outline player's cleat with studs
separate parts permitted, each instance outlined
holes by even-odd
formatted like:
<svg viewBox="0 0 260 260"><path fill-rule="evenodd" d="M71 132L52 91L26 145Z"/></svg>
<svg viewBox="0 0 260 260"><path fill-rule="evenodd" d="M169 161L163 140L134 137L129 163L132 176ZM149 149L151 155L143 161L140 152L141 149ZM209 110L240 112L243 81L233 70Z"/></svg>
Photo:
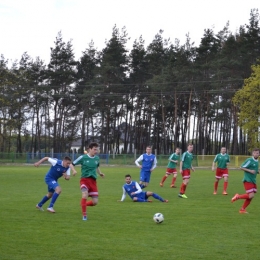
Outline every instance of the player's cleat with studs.
<svg viewBox="0 0 260 260"><path fill-rule="evenodd" d="M169 186L172 188L178 188L176 186L172 184L172 185Z"/></svg>
<svg viewBox="0 0 260 260"><path fill-rule="evenodd" d="M248 212L244 209L240 209L239 212L241 214L248 214Z"/></svg>
<svg viewBox="0 0 260 260"><path fill-rule="evenodd" d="M182 198L183 198L187 199L188 197L184 194L182 194Z"/></svg>
<svg viewBox="0 0 260 260"><path fill-rule="evenodd" d="M182 198L182 194L179 193L178 196L180 198Z"/></svg>
<svg viewBox="0 0 260 260"><path fill-rule="evenodd" d="M225 191L224 190L222 194L224 195L228 195L229 194Z"/></svg>
<svg viewBox="0 0 260 260"><path fill-rule="evenodd" d="M83 216L82 220L85 221L87 221L87 216Z"/></svg>
<svg viewBox="0 0 260 260"><path fill-rule="evenodd" d="M55 209L54 211L53 207L48 207L47 210L48 211L52 213L55 213Z"/></svg>
<svg viewBox="0 0 260 260"><path fill-rule="evenodd" d="M148 200L146 201L151 203L152 201L153 200Z"/></svg>
<svg viewBox="0 0 260 260"><path fill-rule="evenodd" d="M163 202L168 203L168 200L164 200Z"/></svg>
<svg viewBox="0 0 260 260"><path fill-rule="evenodd" d="M44 211L44 209L37 204L36 203L36 208L41 211Z"/></svg>
<svg viewBox="0 0 260 260"><path fill-rule="evenodd" d="M239 199L239 194L235 194L231 200L232 203Z"/></svg>
<svg viewBox="0 0 260 260"><path fill-rule="evenodd" d="M213 194L216 195L217 193L217 191L214 191Z"/></svg>
<svg viewBox="0 0 260 260"><path fill-rule="evenodd" d="M160 186L163 187L163 183L160 183Z"/></svg>

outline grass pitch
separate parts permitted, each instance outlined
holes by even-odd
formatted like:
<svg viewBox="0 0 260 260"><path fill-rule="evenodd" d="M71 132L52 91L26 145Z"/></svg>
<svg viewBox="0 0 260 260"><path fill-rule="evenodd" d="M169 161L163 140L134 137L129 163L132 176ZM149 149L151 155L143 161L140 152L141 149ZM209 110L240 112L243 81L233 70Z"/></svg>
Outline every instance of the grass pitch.
<svg viewBox="0 0 260 260"><path fill-rule="evenodd" d="M108 260L171 259L223 259L227 260L240 259L259 259L259 243L260 233L258 232L260 211L259 204L260 199L257 194L248 208L249 214L239 215L238 211L244 200L240 200L232 204L230 200L235 193L245 193L241 182L243 172L238 170L230 170L228 196L222 196L223 179L220 183L218 196L213 194L214 173L210 170L198 169L193 173L186 191L187 199L177 198L179 189L170 189L170 177L166 180L163 189L158 185L165 172L165 168L157 168L152 174L150 185L144 190L150 190L169 200L169 203L162 203L152 198L153 203L133 203L128 196L123 203L117 202L121 197L125 174L131 174L134 181L139 179L139 169L132 167L100 167L106 175L105 179L98 178L99 196L99 204L95 207L88 207L88 221L82 221L80 203L81 194L79 188L80 173L69 181L60 178L62 192L55 205L56 214L52 214L46 211L40 212L34 208L48 190L44 182L44 176L50 166L41 166L37 168L30 166L0 166L0 260L15 260L32 259L40 260L75 259ZM164 213L165 221L161 224L154 223L152 217L157 212ZM176 184L179 188L181 179L179 175ZM43 208L48 207L48 201ZM81 168L77 167L78 173Z"/></svg>

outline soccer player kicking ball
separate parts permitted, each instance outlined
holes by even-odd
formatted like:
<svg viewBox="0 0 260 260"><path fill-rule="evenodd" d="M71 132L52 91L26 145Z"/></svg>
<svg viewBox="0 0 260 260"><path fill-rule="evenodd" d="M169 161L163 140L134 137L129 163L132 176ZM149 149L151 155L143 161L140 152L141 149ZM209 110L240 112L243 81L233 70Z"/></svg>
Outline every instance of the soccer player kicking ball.
<svg viewBox="0 0 260 260"><path fill-rule="evenodd" d="M248 213L246 210L247 206L252 202L250 201L254 198L254 194L257 192L256 177L259 172L259 165L258 158L260 154L260 149L256 148L257 149L254 149L252 153L252 157L247 159L241 166L240 169L244 171L244 176L243 180L244 186L246 193L241 195L237 194L235 194L233 198L231 200L232 203L236 201L236 200L243 199L245 200L244 203L239 211L240 214Z"/></svg>
<svg viewBox="0 0 260 260"><path fill-rule="evenodd" d="M190 170L194 171L194 169L192 165L193 155L192 153L193 149L193 145L191 144L189 144L187 148L187 151L183 153L180 164L180 171L182 175L183 180L182 184L180 188L180 193L177 195L181 198L185 198L186 199L188 198L185 194L186 189L189 182L190 176Z"/></svg>
<svg viewBox="0 0 260 260"><path fill-rule="evenodd" d="M133 201L134 202L153 202L150 200L148 200L148 197L152 196L153 197L156 199L161 201L162 202L168 202L168 200L166 200L161 197L157 194L150 191L144 192L142 190L140 186L137 182L131 180L131 175L127 174L126 176L125 174L125 182L126 182L123 186L123 194L121 200L117 200L120 202L123 202L126 197L126 193L128 194Z"/></svg>
<svg viewBox="0 0 260 260"><path fill-rule="evenodd" d="M166 171L166 175L164 176L163 177L160 183L160 186L163 187L163 184L165 180L166 180L169 175L173 174L172 182L171 183L170 187L172 188L176 188L175 184L174 186L177 176L177 169L176 171L178 160L179 162L180 152L180 148L176 148L175 153L171 154L168 160L169 160Z"/></svg>
<svg viewBox="0 0 260 260"><path fill-rule="evenodd" d="M48 187L48 192L36 206L36 208L42 211L43 211L43 207L42 209L43 204L47 202L50 198L52 198L49 206L46 210L52 213L56 213L53 207L61 192L61 189L58 183L58 179L63 176L66 180L70 180L70 167L71 161L70 157L64 157L64 159L63 160L59 160L55 158L45 157L39 161L34 164L35 167L37 167L43 162L48 160L48 162L52 164L52 165L45 177L45 181ZM73 171L73 175L75 175L77 171Z"/></svg>

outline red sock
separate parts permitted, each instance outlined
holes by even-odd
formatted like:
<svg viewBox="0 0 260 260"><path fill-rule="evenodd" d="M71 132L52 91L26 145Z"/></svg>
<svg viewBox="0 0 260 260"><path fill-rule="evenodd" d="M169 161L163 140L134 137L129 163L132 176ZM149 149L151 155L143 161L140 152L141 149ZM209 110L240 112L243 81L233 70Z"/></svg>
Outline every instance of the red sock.
<svg viewBox="0 0 260 260"><path fill-rule="evenodd" d="M186 189L187 185L185 184L183 184L183 193L185 194Z"/></svg>
<svg viewBox="0 0 260 260"><path fill-rule="evenodd" d="M242 207L242 209L246 209L246 207L250 204L251 200L252 199L246 199Z"/></svg>
<svg viewBox="0 0 260 260"><path fill-rule="evenodd" d="M215 181L214 186L214 190L217 191L218 187L218 181Z"/></svg>
<svg viewBox="0 0 260 260"><path fill-rule="evenodd" d="M243 194L238 196L240 200L241 199L249 199L249 194Z"/></svg>
<svg viewBox="0 0 260 260"><path fill-rule="evenodd" d="M227 190L228 182L224 182L224 191L226 191Z"/></svg>
<svg viewBox="0 0 260 260"><path fill-rule="evenodd" d="M176 177L173 177L171 185L172 184L173 186L176 180Z"/></svg>
<svg viewBox="0 0 260 260"><path fill-rule="evenodd" d="M165 181L167 177L165 175L162 179L161 183L165 183L163 182Z"/></svg>
<svg viewBox="0 0 260 260"><path fill-rule="evenodd" d="M85 216L86 216L87 201L86 199L82 198L81 201L82 215Z"/></svg>
<svg viewBox="0 0 260 260"><path fill-rule="evenodd" d="M182 183L180 189L180 193L183 194L184 194L184 187L183 189L184 183Z"/></svg>
<svg viewBox="0 0 260 260"><path fill-rule="evenodd" d="M94 206L94 204L92 200L88 201L87 201L86 205L89 206Z"/></svg>

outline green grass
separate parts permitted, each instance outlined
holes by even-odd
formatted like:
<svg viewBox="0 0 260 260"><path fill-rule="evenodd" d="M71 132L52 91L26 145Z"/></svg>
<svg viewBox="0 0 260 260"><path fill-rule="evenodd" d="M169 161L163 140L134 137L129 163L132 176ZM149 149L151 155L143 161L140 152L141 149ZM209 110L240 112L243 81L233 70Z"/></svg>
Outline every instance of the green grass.
<svg viewBox="0 0 260 260"><path fill-rule="evenodd" d="M44 176L49 167L45 166L38 168L31 166L0 166L0 260L29 259L45 260L70 259L89 259L93 260L116 259L136 260L141 259L211 259L233 259L259 259L259 243L260 233L258 232L260 211L258 195L248 208L249 214L242 215L237 212L244 201L240 200L232 204L229 199L237 192L244 193L242 182L242 171L230 170L229 196L221 195L223 181L221 181L218 195L213 195L214 172L207 170L198 169L193 174L186 192L188 199L181 199L177 197L179 189L169 189L170 179L166 180L165 187L161 188L159 184L166 168L158 168L153 172L150 185L146 190L154 191L164 198L169 199L169 203L162 203L154 199L152 203L134 203L128 198L122 203L116 201L121 198L125 174L130 173L134 179L138 180L139 170L134 167L102 167L102 171L107 175L105 179L98 178L99 194L99 204L95 207L88 207L88 214L89 220L85 222L81 220L79 180L79 175L68 181L61 179L59 183L63 191L55 205L56 214L52 214L46 211L42 212L35 209L36 204L46 192L46 186L44 182ZM152 217L155 212L160 212L164 214L165 220L161 225L153 222ZM178 175L177 186L181 184L181 179Z"/></svg>

